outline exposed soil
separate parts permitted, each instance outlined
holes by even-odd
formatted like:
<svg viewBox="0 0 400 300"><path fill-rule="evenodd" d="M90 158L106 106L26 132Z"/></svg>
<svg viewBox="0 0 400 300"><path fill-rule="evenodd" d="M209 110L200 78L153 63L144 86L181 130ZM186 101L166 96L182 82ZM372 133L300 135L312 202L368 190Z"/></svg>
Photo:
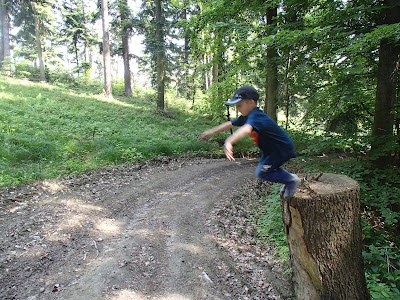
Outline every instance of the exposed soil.
<svg viewBox="0 0 400 300"><path fill-rule="evenodd" d="M0 190L0 299L237 299L289 299L292 295L290 287L277 260L271 255L269 249L256 243L251 215L254 201L243 193L256 189L261 183L255 180L254 171L258 161L242 159L232 163L224 159L162 158L139 165L134 165L98 171L82 175Z"/></svg>

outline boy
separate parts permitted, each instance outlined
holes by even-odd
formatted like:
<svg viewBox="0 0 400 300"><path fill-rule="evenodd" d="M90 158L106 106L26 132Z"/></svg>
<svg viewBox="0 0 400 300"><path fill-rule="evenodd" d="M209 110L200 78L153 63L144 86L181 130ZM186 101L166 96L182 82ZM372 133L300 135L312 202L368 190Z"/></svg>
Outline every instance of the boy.
<svg viewBox="0 0 400 300"><path fill-rule="evenodd" d="M226 139L224 149L226 157L231 161L235 160L233 156L233 145L248 134L255 143L263 152L256 170L256 176L262 180L285 184L281 189L284 199L288 199L293 196L300 181L297 175L289 173L289 172L280 167L287 161L297 156L291 139L284 130L279 127L273 120L257 107L257 102L259 98L258 92L252 86L243 86L237 90L230 101L225 102L226 105L236 105L237 110L241 113L240 117L222 124L212 129L206 131L201 135L200 139L205 140L216 133L228 130L236 126L241 126L237 131Z"/></svg>

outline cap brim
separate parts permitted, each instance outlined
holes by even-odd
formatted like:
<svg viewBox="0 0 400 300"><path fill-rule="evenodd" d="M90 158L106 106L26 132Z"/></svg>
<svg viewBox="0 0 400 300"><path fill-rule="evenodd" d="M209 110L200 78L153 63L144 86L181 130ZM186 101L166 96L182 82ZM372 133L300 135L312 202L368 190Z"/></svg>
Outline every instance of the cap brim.
<svg viewBox="0 0 400 300"><path fill-rule="evenodd" d="M241 96L235 96L230 100L225 102L225 105L234 105L242 101L243 100Z"/></svg>

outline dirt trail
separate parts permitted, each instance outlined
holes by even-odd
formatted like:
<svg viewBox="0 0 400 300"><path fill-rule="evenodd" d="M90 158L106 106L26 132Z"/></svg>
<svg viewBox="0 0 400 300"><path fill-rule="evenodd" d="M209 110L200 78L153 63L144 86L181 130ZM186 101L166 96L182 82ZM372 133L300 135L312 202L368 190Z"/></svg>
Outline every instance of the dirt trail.
<svg viewBox="0 0 400 300"><path fill-rule="evenodd" d="M45 181L33 185L0 190L0 299L203 299L286 299L290 297L289 287L276 261L263 249L254 244L252 227L248 220L250 202L232 201L254 179L255 161L239 160L233 163L223 159L165 159L145 164L100 171L56 181Z"/></svg>

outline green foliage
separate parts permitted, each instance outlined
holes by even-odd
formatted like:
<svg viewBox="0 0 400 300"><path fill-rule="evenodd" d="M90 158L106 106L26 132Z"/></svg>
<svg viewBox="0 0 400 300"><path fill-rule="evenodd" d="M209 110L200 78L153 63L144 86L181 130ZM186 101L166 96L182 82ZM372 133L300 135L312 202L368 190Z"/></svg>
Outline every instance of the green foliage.
<svg viewBox="0 0 400 300"><path fill-rule="evenodd" d="M400 170L396 168L389 168L384 170L376 169L366 158L366 153L369 153L371 139L363 137L344 138L339 135L310 135L303 133L291 133L299 146L298 151L304 154L299 162L304 166L306 172L329 172L345 174L359 182L361 192L363 234L365 247L363 252L366 275L368 287L373 299L396 299L400 297L400 287L398 279L400 275L400 238L398 233L400 226ZM344 146L341 150L340 145Z"/></svg>
<svg viewBox="0 0 400 300"><path fill-rule="evenodd" d="M366 142L367 138L352 136L345 137L339 134L318 132L303 131L299 131L289 130L289 134L290 134L295 144L296 151L301 155L311 156L328 154L335 153L356 152L367 151L369 144Z"/></svg>
<svg viewBox="0 0 400 300"><path fill-rule="evenodd" d="M12 73L14 77L19 78L25 78L33 80L39 78L39 69L35 67L32 66L31 63L26 60L25 60L20 63L16 64L15 63L15 67Z"/></svg>
<svg viewBox="0 0 400 300"><path fill-rule="evenodd" d="M280 185L274 184L268 194L264 193L260 193L260 199L263 199L261 206L257 208L257 211L255 216L257 221L256 225L257 235L260 240L267 243L275 248L279 257L284 263L288 263L288 254L289 250L287 245L285 232L281 216L280 195Z"/></svg>
<svg viewBox="0 0 400 300"><path fill-rule="evenodd" d="M378 25L386 8L379 2L370 0L354 1L298 1L286 0L280 3L282 7L276 21L271 24L266 24L265 14L267 8L278 5L276 1L248 1L244 7L241 2L219 0L214 2L200 1L201 13L191 18L188 26L192 31L191 43L193 58L199 71L197 79L202 82L211 77L216 90L208 100L210 104L209 109L218 116L222 111L220 105L215 105L225 100L225 94L219 94L221 90L228 93L243 84L254 84L262 93L265 87L266 68L267 64L266 50L272 47L278 50L279 56L274 61L278 66L278 79L280 88L278 106L289 110L289 116L297 117L300 111L303 117L303 123L312 127L321 126L324 131L345 134L363 134L372 128L380 40L398 41L400 34L400 24ZM218 72L210 75L210 70L216 65Z"/></svg>
<svg viewBox="0 0 400 300"><path fill-rule="evenodd" d="M400 252L398 248L393 245L394 244L381 241L383 243L376 246L374 244L368 245L363 253L365 263L366 277L369 289L372 299L400 299L400 286L398 281L400 277Z"/></svg>
<svg viewBox="0 0 400 300"><path fill-rule="evenodd" d="M85 66L87 69L87 65L80 61L80 53L84 52L84 48L95 44L96 40L93 29L90 28L88 20L92 17L88 14L83 0L71 0L69 1L63 1L61 9L63 21L60 27L62 43L67 45L68 49L68 52L74 55L75 70L80 76L81 70L85 73Z"/></svg>
<svg viewBox="0 0 400 300"><path fill-rule="evenodd" d="M216 125L189 112L175 109L175 103L171 102L167 112L159 113L155 108L155 103L149 101L148 96L144 98L117 98L109 100L97 94L91 95L89 87L74 85L74 88L32 82L2 77L0 81L0 186L8 186L40 179L61 176L116 164L132 163L158 156L213 151L220 149L218 143L206 143L198 139L202 131Z"/></svg>

